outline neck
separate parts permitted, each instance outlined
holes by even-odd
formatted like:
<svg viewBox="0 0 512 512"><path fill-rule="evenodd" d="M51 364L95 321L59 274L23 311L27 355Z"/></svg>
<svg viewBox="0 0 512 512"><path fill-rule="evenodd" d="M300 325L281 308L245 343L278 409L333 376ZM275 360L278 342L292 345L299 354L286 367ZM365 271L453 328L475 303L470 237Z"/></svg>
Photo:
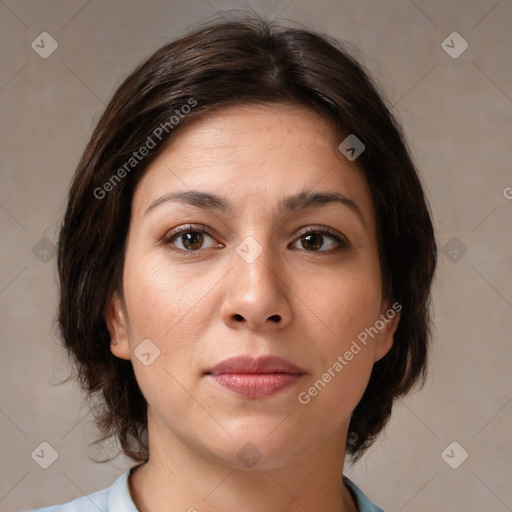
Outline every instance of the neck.
<svg viewBox="0 0 512 512"><path fill-rule="evenodd" d="M343 466L347 429L345 424L328 440L318 446L313 453L295 457L287 464L276 462L272 465L255 464L250 468L239 469L239 460L234 459L232 467L228 461L221 462L209 453L201 453L200 449L185 444L156 421L150 421L148 433L150 453L149 461L133 470L128 481L133 501L140 512L219 512L227 510L243 510L247 512L259 512L264 509L279 512L303 512L307 510L322 510L336 512L358 512L349 490L342 484Z"/></svg>

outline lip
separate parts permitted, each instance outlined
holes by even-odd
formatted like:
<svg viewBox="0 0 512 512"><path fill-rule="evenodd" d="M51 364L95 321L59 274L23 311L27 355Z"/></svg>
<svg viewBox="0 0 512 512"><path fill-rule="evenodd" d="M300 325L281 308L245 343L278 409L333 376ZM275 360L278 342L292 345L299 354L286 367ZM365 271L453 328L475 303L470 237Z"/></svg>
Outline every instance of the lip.
<svg viewBox="0 0 512 512"><path fill-rule="evenodd" d="M228 358L204 373L217 383L240 395L250 398L261 398L273 395L298 382L305 372L301 368L286 360L277 356L268 355L256 358L246 355Z"/></svg>
<svg viewBox="0 0 512 512"><path fill-rule="evenodd" d="M256 358L248 355L232 356L226 359L209 370L206 373L214 375L227 374L270 374L274 373L301 374L305 373L302 369L290 362L280 357L272 355L261 356Z"/></svg>

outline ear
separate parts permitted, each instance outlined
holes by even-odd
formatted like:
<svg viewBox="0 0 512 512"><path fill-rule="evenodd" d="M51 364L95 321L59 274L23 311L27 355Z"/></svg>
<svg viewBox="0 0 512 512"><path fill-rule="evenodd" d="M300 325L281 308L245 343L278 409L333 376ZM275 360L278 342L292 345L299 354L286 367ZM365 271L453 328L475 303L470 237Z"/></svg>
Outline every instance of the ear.
<svg viewBox="0 0 512 512"><path fill-rule="evenodd" d="M374 362L378 361L386 355L392 347L394 334L397 328L400 319L402 306L397 302L390 306L388 301L385 301L381 309L381 313L379 317L380 322L385 325L379 330L379 334L375 343L375 357Z"/></svg>
<svg viewBox="0 0 512 512"><path fill-rule="evenodd" d="M122 359L131 359L130 347L129 346L127 322L126 314L123 303L116 290L108 301L105 311L105 319L111 338L111 350L114 355Z"/></svg>

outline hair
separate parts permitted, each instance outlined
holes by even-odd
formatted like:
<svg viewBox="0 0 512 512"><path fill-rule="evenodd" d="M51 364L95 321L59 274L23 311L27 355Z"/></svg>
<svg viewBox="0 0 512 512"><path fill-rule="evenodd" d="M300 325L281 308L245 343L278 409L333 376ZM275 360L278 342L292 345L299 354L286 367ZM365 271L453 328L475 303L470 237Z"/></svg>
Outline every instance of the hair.
<svg viewBox="0 0 512 512"><path fill-rule="evenodd" d="M103 436L97 442L116 437L124 454L136 461L148 461L147 405L137 383L131 361L115 357L110 351L110 338L105 319L105 308L114 290L121 294L125 246L130 220L131 202L136 185L150 163L183 128L193 120L231 106L252 104L305 106L330 122L341 140L349 134L357 135L366 148L356 160L370 188L375 209L383 295L403 307L390 352L374 364L367 388L351 416L346 451L354 463L375 440L390 418L393 402L407 394L417 383L423 386L427 372L427 357L431 339L431 288L437 261L437 250L429 206L402 130L369 74L351 53L352 45L303 28L284 27L257 16L238 19L211 21L158 49L121 83L104 111L81 158L72 181L58 243L58 266L60 293L57 318L61 338L69 354L80 385L90 401L100 406L94 417ZM145 147L145 156L138 159L133 154Z"/></svg>

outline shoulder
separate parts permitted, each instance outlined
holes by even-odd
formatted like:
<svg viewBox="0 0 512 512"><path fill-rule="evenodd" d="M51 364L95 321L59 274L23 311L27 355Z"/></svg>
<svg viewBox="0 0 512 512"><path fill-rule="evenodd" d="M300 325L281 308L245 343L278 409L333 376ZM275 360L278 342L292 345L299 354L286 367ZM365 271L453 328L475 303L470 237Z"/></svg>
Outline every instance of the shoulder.
<svg viewBox="0 0 512 512"><path fill-rule="evenodd" d="M138 512L131 499L128 487L128 476L131 470L128 470L118 478L108 487L88 495L83 496L66 503L28 511L29 512Z"/></svg>
<svg viewBox="0 0 512 512"><path fill-rule="evenodd" d="M358 506L360 512L385 512L384 510L373 503L363 492L357 485L344 475L343 478L343 482L349 489L352 492L354 499Z"/></svg>
<svg viewBox="0 0 512 512"><path fill-rule="evenodd" d="M38 509L28 512L108 512L108 495L109 487L91 494L86 495L66 503Z"/></svg>

